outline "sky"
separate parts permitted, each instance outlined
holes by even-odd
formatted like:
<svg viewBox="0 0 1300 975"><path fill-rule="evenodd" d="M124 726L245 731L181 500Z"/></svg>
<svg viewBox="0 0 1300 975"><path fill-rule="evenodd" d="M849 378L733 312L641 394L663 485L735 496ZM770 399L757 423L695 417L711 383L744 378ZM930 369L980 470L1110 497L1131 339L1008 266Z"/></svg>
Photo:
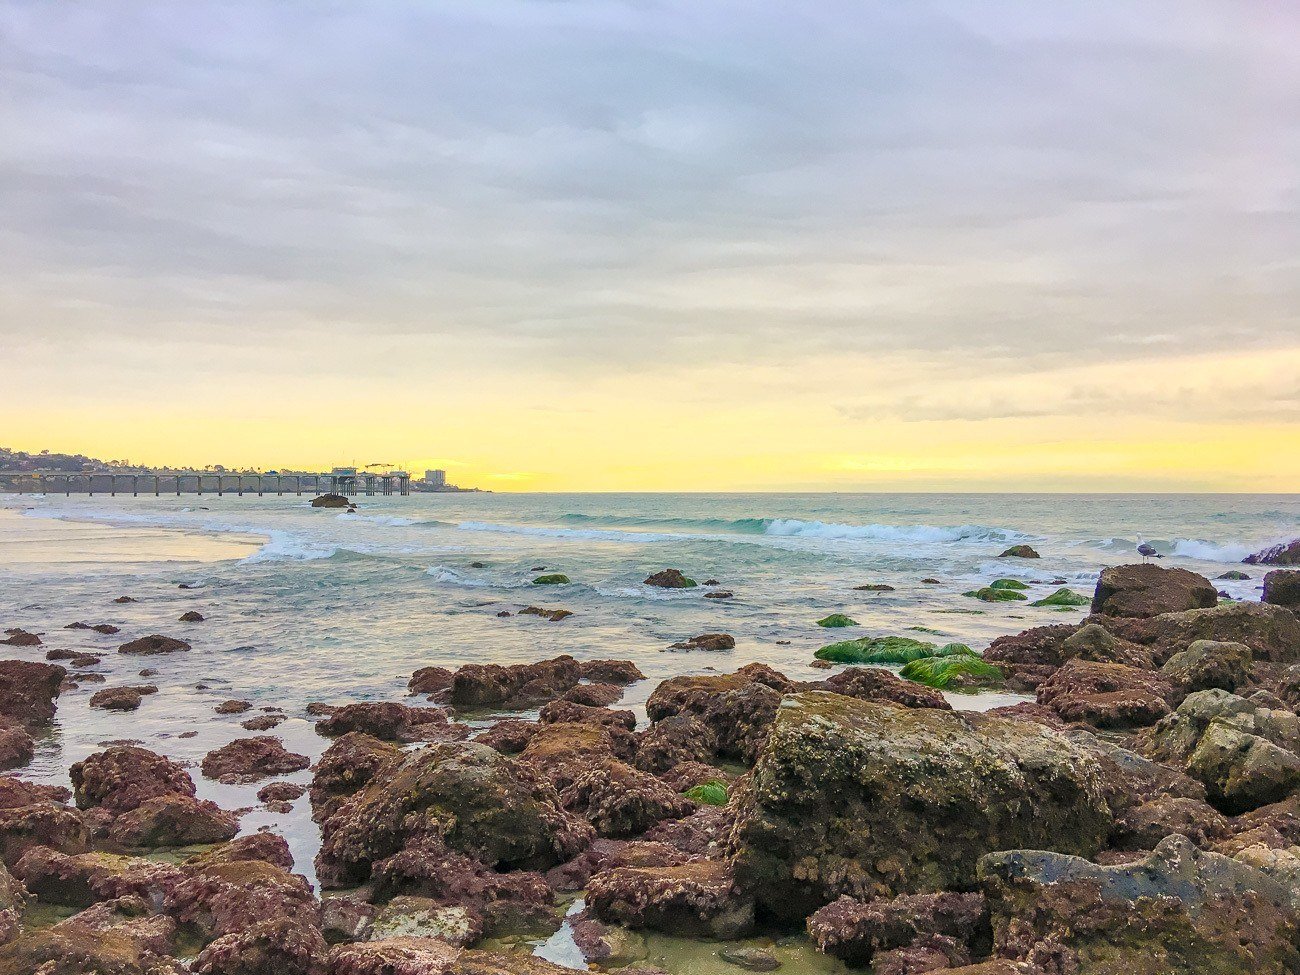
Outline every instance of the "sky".
<svg viewBox="0 0 1300 975"><path fill-rule="evenodd" d="M450 480L497 490L727 490L1300 491L1300 5L1269 0L868 0L791 3L682 0L443 0L433 2L0 2L0 444L171 464L312 468L363 462L446 468Z"/></svg>

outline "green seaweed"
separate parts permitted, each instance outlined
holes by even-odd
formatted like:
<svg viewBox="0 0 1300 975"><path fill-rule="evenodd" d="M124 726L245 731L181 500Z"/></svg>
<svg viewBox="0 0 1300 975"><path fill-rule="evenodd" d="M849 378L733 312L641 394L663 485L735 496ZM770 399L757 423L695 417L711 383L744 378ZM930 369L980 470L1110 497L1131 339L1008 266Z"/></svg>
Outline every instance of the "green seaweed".
<svg viewBox="0 0 1300 975"><path fill-rule="evenodd" d="M860 624L843 613L835 613L817 621L816 625L827 628L836 628L856 626Z"/></svg>
<svg viewBox="0 0 1300 975"><path fill-rule="evenodd" d="M1036 607L1073 607L1090 605L1091 599L1064 587L1049 595L1030 604Z"/></svg>
<svg viewBox="0 0 1300 975"><path fill-rule="evenodd" d="M988 602L1026 601L1027 597L1018 591L1007 589L997 589L990 587L985 587L978 590L968 591L962 595Z"/></svg>
<svg viewBox="0 0 1300 975"><path fill-rule="evenodd" d="M939 648L932 643L896 636L888 636L845 641L822 647L813 655L819 659L842 663L863 664L867 663L900 664L927 657L971 653L970 649L961 644L949 644Z"/></svg>
<svg viewBox="0 0 1300 975"><path fill-rule="evenodd" d="M991 582L989 588L1000 590L1027 590L1029 586L1018 580L1007 578L1001 578Z"/></svg>
<svg viewBox="0 0 1300 975"><path fill-rule="evenodd" d="M571 581L567 575L559 573L543 575L534 579L532 584L537 585L555 585L570 584Z"/></svg>
<svg viewBox="0 0 1300 975"><path fill-rule="evenodd" d="M713 780L693 787L684 793L685 797L694 801L713 806L726 806L729 800L728 790L725 783L717 780Z"/></svg>
<svg viewBox="0 0 1300 975"><path fill-rule="evenodd" d="M901 677L938 689L947 688L958 682L964 685L975 683L984 684L1001 682L1004 675L1000 668L985 661L973 653L921 658L907 663L899 672Z"/></svg>

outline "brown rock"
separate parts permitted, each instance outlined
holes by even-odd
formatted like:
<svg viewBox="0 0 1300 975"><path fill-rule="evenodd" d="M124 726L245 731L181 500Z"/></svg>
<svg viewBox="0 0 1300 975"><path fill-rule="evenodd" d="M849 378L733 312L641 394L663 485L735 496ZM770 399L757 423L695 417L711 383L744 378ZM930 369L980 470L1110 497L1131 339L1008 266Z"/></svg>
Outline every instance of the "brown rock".
<svg viewBox="0 0 1300 975"><path fill-rule="evenodd" d="M408 683L408 689L413 694L435 695L445 691L449 691L454 681L454 675L452 671L444 667L430 666L415 671Z"/></svg>
<svg viewBox="0 0 1300 975"><path fill-rule="evenodd" d="M1105 568L1099 577L1092 605L1092 613L1107 616L1149 618L1165 613L1215 607L1218 600L1217 590L1211 582L1203 576L1185 569L1167 569L1148 563L1142 563Z"/></svg>
<svg viewBox="0 0 1300 975"><path fill-rule="evenodd" d="M925 707L952 710L951 706L940 691L901 678L889 671L880 668L860 667L848 667L819 684L811 685L809 689L819 688L862 700L885 701L908 707Z"/></svg>
<svg viewBox="0 0 1300 975"><path fill-rule="evenodd" d="M657 774L666 772L682 763L708 763L717 752L717 739L712 729L701 720L688 714L670 716L658 721L638 735L635 764L638 768Z"/></svg>
<svg viewBox="0 0 1300 975"><path fill-rule="evenodd" d="M956 939L965 945L977 940L987 942L988 915L983 895L976 893L944 893L901 896L864 902L845 896L817 910L808 920L808 931L819 949L852 965L867 965L880 952L907 947L925 936L938 935Z"/></svg>
<svg viewBox="0 0 1300 975"><path fill-rule="evenodd" d="M21 767L26 764L33 758L35 751L35 742L31 735L13 719L0 717L0 771Z"/></svg>
<svg viewBox="0 0 1300 975"><path fill-rule="evenodd" d="M1267 573L1264 578L1263 602L1295 610L1300 608L1300 570L1275 570Z"/></svg>
<svg viewBox="0 0 1300 975"><path fill-rule="evenodd" d="M475 740L508 755L518 754L524 750L528 743L541 727L540 722L517 719L506 719L497 722L490 728L477 736Z"/></svg>
<svg viewBox="0 0 1300 975"><path fill-rule="evenodd" d="M763 665L750 665L731 675L669 678L657 687L647 702L647 714L653 722L682 713L697 718L713 731L717 742L716 757L735 759L751 763L762 748L782 695L793 683Z"/></svg>
<svg viewBox="0 0 1300 975"><path fill-rule="evenodd" d="M565 808L582 815L593 825L598 835L611 838L625 838L642 834L661 820L682 818L694 810L695 804L681 795L655 776L634 769L621 762L610 762L602 766L594 767L576 778L561 794L561 801Z"/></svg>
<svg viewBox="0 0 1300 975"><path fill-rule="evenodd" d="M599 659L580 662L579 666L582 679L596 683L604 683L625 686L645 679L645 676L633 662L626 660Z"/></svg>
<svg viewBox="0 0 1300 975"><path fill-rule="evenodd" d="M352 732L360 732L384 740L407 742L457 740L468 737L470 733L468 726L450 722L446 711L439 708L414 708L394 702L362 702L336 708L330 715L316 725L317 732L327 737L336 737Z"/></svg>
<svg viewBox="0 0 1300 975"><path fill-rule="evenodd" d="M6 639L0 639L0 644L4 644L17 647L28 647L41 645L42 641L39 635L17 628L5 630Z"/></svg>
<svg viewBox="0 0 1300 975"><path fill-rule="evenodd" d="M186 862L200 866L219 863L230 863L253 860L269 863L285 871L291 871L294 863L288 844L283 837L268 831L261 831L234 839L213 850L193 856Z"/></svg>
<svg viewBox="0 0 1300 975"><path fill-rule="evenodd" d="M106 688L90 697L90 707L107 710L122 711L133 711L139 708L142 701L142 693L137 688L131 687Z"/></svg>
<svg viewBox="0 0 1300 975"><path fill-rule="evenodd" d="M192 924L209 939L246 930L267 919L293 917L319 930L321 922L320 906L306 880L261 860L244 860L235 862L186 865L185 878L165 893L164 908L183 924Z"/></svg>
<svg viewBox="0 0 1300 975"><path fill-rule="evenodd" d="M205 620L205 617L200 613L196 611L188 611L179 617L179 622L201 622Z"/></svg>
<svg viewBox="0 0 1300 975"><path fill-rule="evenodd" d="M587 897L588 908L601 920L634 928L648 928L681 935L731 939L742 937L752 929L754 918L754 902L741 891L729 866L723 863L703 861L679 866L648 868L623 867L603 872L591 877Z"/></svg>
<svg viewBox="0 0 1300 975"><path fill-rule="evenodd" d="M1276 545L1246 557L1243 562L1247 564L1280 565L1300 565L1300 538L1289 542Z"/></svg>
<svg viewBox="0 0 1300 975"><path fill-rule="evenodd" d="M13 660L0 661L0 717L9 719L9 724L37 725L49 722L56 710L55 699L67 674L66 670L59 665Z"/></svg>
<svg viewBox="0 0 1300 975"><path fill-rule="evenodd" d="M0 949L0 975L184 975L185 968L174 959L156 955L141 948L133 938L115 931L91 931L78 927L26 931Z"/></svg>
<svg viewBox="0 0 1300 975"><path fill-rule="evenodd" d="M1152 724L1171 711L1169 700L1178 698L1169 681L1157 674L1118 664L1076 660L1069 662L1038 687L1038 703L1051 706L1065 721L1081 721L1100 727L1132 727Z"/></svg>
<svg viewBox="0 0 1300 975"><path fill-rule="evenodd" d="M251 702L243 700L228 700L214 707L214 711L219 714L228 715L237 714L246 712L252 708Z"/></svg>
<svg viewBox="0 0 1300 975"><path fill-rule="evenodd" d="M1117 819L1112 840L1120 848L1138 850L1151 850L1165 837L1176 834L1185 836L1198 846L1205 848L1227 837L1230 831L1228 820L1210 805L1197 799L1159 796L1129 810Z"/></svg>
<svg viewBox="0 0 1300 975"><path fill-rule="evenodd" d="M531 615L544 618L553 622L560 621L574 615L571 611L564 609L547 609L535 606L529 606L519 611L519 615Z"/></svg>
<svg viewBox="0 0 1300 975"><path fill-rule="evenodd" d="M78 808L84 809L101 808L114 815L132 810L155 797L174 795L193 797L195 793L194 783L185 769L169 759L137 746L113 746L73 765L69 772Z"/></svg>
<svg viewBox="0 0 1300 975"><path fill-rule="evenodd" d="M353 732L341 736L328 747L316 764L310 790L310 800L315 821L322 823L337 811L346 799L363 789L389 761L402 754L397 746L362 733Z"/></svg>
<svg viewBox="0 0 1300 975"><path fill-rule="evenodd" d="M224 746L210 751L204 758L201 765L204 776L228 783L251 782L267 777L286 774L308 768L311 763L308 757L287 751L280 739L270 736L256 736L251 738L237 739Z"/></svg>
<svg viewBox="0 0 1300 975"><path fill-rule="evenodd" d="M114 842L125 847L163 847L222 842L233 838L238 832L238 820L235 815L219 808L215 803L184 795L165 795L148 800L134 809L116 816L109 827L107 836Z"/></svg>
<svg viewBox="0 0 1300 975"><path fill-rule="evenodd" d="M663 588L692 588L697 584L687 577L678 569L670 568L652 574L643 581L645 585Z"/></svg>
<svg viewBox="0 0 1300 975"><path fill-rule="evenodd" d="M463 708L520 708L541 703L558 697L586 676L581 665L568 655L536 663L504 666L493 664L472 664L463 666L455 673L450 700L453 705Z"/></svg>
<svg viewBox="0 0 1300 975"><path fill-rule="evenodd" d="M1030 545L1021 544L1010 547L1002 552L998 557L1001 558L1013 558L1036 559L1041 557Z"/></svg>
<svg viewBox="0 0 1300 975"><path fill-rule="evenodd" d="M161 635L155 634L127 642L119 647L119 653L131 655L155 655L186 651L191 649L190 644L181 640Z"/></svg>
<svg viewBox="0 0 1300 975"><path fill-rule="evenodd" d="M326 959L329 949L318 926L291 916L258 921L241 930L221 936L205 947L191 965L191 971L197 975L306 975L327 975Z"/></svg>
<svg viewBox="0 0 1300 975"><path fill-rule="evenodd" d="M733 637L724 633L704 633L687 640L670 645L669 650L692 651L723 651L735 649L735 641Z"/></svg>
<svg viewBox="0 0 1300 975"><path fill-rule="evenodd" d="M285 720L284 715L268 714L248 719L240 723L241 727L247 730L254 731L265 731L273 729Z"/></svg>
<svg viewBox="0 0 1300 975"><path fill-rule="evenodd" d="M571 688L563 694L559 700L594 707L606 707L618 701L624 695L623 686L607 683L582 683Z"/></svg>
<svg viewBox="0 0 1300 975"><path fill-rule="evenodd" d="M293 801L305 794L308 790L307 786L288 782L274 782L261 787L256 795L261 802L283 801Z"/></svg>

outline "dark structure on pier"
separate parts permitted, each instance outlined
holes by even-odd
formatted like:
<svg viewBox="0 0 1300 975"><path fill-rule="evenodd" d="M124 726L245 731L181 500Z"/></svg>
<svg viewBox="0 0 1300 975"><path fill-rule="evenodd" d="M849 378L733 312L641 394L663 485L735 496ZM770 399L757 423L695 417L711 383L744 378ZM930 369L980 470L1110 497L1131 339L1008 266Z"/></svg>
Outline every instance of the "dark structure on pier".
<svg viewBox="0 0 1300 975"><path fill-rule="evenodd" d="M375 474L345 469L328 474L289 474L267 473L241 474L173 471L154 473L123 473L101 472L59 473L26 472L8 475L6 479L16 493L117 494L175 494L256 495L293 493L298 495L332 493L348 496L409 495L411 478L405 471Z"/></svg>

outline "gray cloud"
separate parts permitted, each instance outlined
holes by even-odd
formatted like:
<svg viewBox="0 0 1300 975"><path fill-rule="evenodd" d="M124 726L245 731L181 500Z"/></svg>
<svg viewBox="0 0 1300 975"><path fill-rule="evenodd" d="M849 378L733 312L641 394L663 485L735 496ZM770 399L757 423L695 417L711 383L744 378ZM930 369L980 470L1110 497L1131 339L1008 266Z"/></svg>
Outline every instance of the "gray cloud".
<svg viewBox="0 0 1300 975"><path fill-rule="evenodd" d="M401 368L436 373L438 341L474 346L482 356L568 373L666 360L783 361L802 354L881 350L1030 366L1152 357L1195 349L1294 346L1300 339L1300 80L1300 7L1257 0L869 3L510 2L80 4L0 1L0 207L0 342L27 351L98 346L113 352L155 340L260 349L266 369L294 364L302 334L387 336L411 354ZM319 369L368 368L341 344Z"/></svg>

